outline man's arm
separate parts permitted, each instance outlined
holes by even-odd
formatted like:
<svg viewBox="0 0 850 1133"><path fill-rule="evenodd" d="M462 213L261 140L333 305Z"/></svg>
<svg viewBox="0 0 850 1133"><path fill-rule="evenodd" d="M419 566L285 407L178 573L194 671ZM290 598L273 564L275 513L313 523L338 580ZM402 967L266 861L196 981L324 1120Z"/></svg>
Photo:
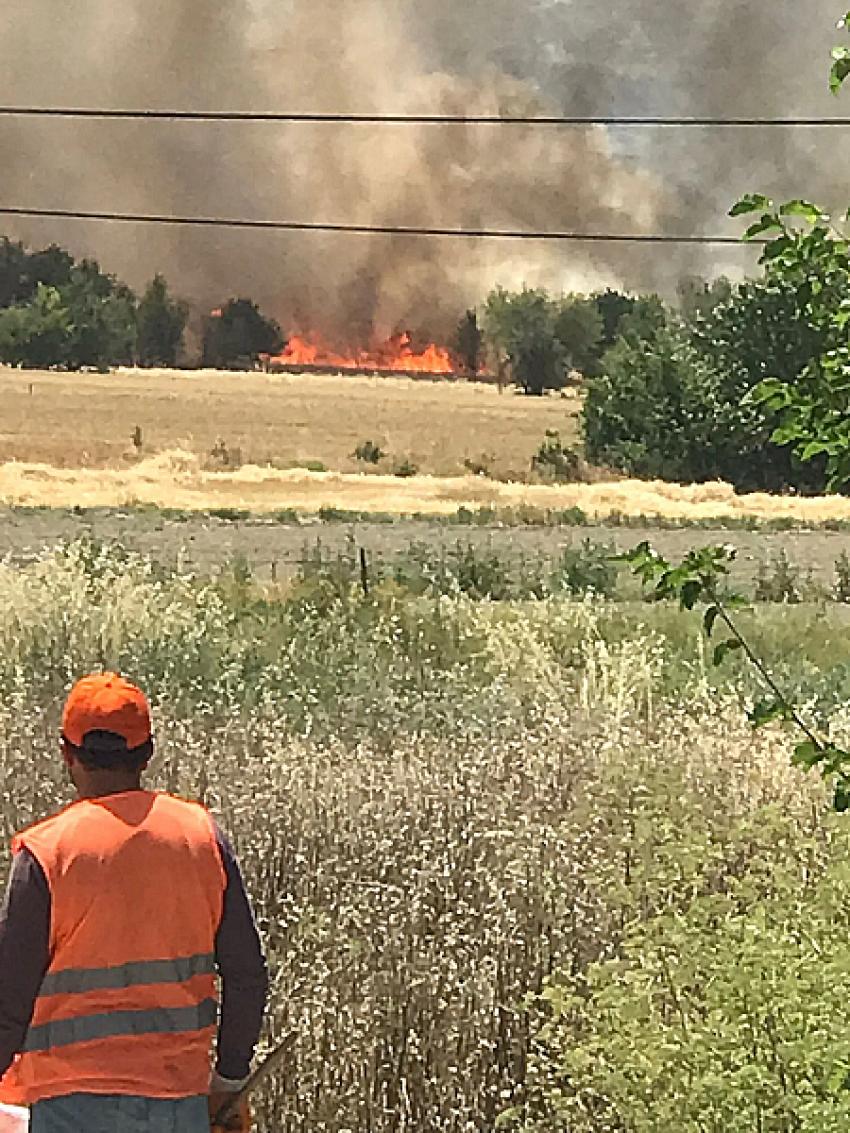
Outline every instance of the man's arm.
<svg viewBox="0 0 850 1133"><path fill-rule="evenodd" d="M49 963L49 948L51 905L49 888L43 871L37 860L24 848L14 857L5 899L0 915L0 1078L7 1071L15 1055L21 1051L31 1021L36 999Z"/></svg>
<svg viewBox="0 0 850 1133"><path fill-rule="evenodd" d="M217 827L216 835L227 880L221 920L215 943L216 962L221 981L221 1004L216 1069L220 1088L238 1089L249 1074L251 1061L261 1028L268 990L268 976L259 936L236 857L226 837Z"/></svg>

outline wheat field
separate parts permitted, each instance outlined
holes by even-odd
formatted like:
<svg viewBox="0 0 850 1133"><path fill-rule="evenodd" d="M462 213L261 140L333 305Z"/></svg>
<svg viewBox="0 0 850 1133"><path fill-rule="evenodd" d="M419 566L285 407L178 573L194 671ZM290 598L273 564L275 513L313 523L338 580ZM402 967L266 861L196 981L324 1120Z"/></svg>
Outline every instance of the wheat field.
<svg viewBox="0 0 850 1133"><path fill-rule="evenodd" d="M37 372L0 368L0 461L18 461L67 468L116 468L138 459L131 441L135 427L141 428L144 457L181 449L205 462L219 441L243 463L284 468L318 462L335 471L356 471L354 448L370 439L387 453L386 463L409 461L425 474L450 477L464 472L464 461L490 456L497 475L523 479L547 430L559 430L566 439L574 436L579 403L576 397L525 398L490 385L344 375L276 375L199 371L120 370L110 374Z"/></svg>

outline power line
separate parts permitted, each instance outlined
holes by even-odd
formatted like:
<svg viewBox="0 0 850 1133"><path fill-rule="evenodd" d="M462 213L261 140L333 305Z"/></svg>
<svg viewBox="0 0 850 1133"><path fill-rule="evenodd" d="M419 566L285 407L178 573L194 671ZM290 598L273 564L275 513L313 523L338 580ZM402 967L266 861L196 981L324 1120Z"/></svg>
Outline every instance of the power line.
<svg viewBox="0 0 850 1133"><path fill-rule="evenodd" d="M259 123L382 125L442 125L582 127L599 126L630 128L850 128L850 118L789 118L771 119L754 117L746 118L632 116L506 116L478 115L403 115L195 111L144 109L115 109L56 107L5 107L0 107L0 117L114 120Z"/></svg>
<svg viewBox="0 0 850 1133"><path fill-rule="evenodd" d="M600 243L738 246L746 248L751 244L767 244L765 239L747 242L733 236L680 235L633 233L584 233L572 231L535 231L527 230L454 228L306 222L188 216L161 215L0 206L0 215L22 217L152 225L223 228L249 230L413 237Z"/></svg>

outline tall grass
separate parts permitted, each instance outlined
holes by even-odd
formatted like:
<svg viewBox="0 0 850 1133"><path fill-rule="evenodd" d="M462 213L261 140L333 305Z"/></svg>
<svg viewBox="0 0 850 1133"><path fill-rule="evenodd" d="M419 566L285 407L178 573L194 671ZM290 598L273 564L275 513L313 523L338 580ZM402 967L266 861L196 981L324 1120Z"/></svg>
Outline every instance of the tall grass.
<svg viewBox="0 0 850 1133"><path fill-rule="evenodd" d="M674 613L556 598L535 602L478 603L463 596L412 596L388 582L367 598L304 581L279 591L260 591L240 572L213 581L165 571L144 558L83 543L59 549L21 570L0 566L0 782L7 802L0 816L4 835L57 806L69 796L55 746L63 691L80 672L101 665L116 666L145 684L154 701L158 746L153 778L159 785L210 804L234 838L257 910L274 977L265 1043L293 1029L298 1036L290 1066L258 1099L261 1131L491 1130L499 1114L523 1097L531 1040L525 1002L555 967L577 972L616 953L628 925L678 901L696 882L678 849L711 849L718 886L741 869L764 807L780 806L790 832L819 824L817 790L790 770L780 734L751 735L739 709L749 690L739 674L715 696L693 626ZM800 657L801 672L814 673L819 649L837 660L830 633L809 609L768 613L771 640L813 625L810 660Z"/></svg>

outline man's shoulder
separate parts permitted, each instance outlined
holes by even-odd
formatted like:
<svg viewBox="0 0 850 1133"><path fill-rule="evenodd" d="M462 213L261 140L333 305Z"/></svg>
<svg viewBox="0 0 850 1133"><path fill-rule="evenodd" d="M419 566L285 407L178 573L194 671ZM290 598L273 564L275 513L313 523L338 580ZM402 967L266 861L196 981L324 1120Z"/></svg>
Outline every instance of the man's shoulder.
<svg viewBox="0 0 850 1133"><path fill-rule="evenodd" d="M55 835L67 819L69 812L76 806L78 802L72 802L53 814L35 822L15 834L12 840L12 853L19 853L23 848L29 848L31 843L38 843Z"/></svg>

